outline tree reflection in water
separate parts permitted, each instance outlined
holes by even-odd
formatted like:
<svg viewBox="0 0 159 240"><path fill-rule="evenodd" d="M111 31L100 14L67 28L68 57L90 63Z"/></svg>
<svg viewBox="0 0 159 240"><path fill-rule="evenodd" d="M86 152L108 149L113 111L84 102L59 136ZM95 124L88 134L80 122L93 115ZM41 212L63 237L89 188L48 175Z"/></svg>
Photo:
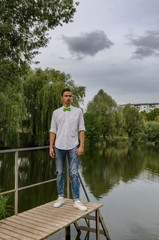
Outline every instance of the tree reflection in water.
<svg viewBox="0 0 159 240"><path fill-rule="evenodd" d="M96 199L99 199L108 194L110 190L122 181L126 183L137 179L141 174L146 172L143 177L148 178L151 171L151 179L159 178L159 151L158 146L131 146L129 147L108 147L104 148L100 147L86 147L83 155L80 159L81 170L85 182ZM19 163L19 187L21 187L43 181L48 180L52 178L56 178L55 171L55 161L51 159L48 153L48 149L44 150L19 152L18 165ZM44 185L21 191L19 191L19 212L20 212L47 202L56 199L57 193L56 182L48 183ZM0 154L0 187L1 191L6 191L14 188L14 153L6 153L4 154ZM13 207L14 201L14 194L10 194L10 203Z"/></svg>
<svg viewBox="0 0 159 240"><path fill-rule="evenodd" d="M128 147L108 147L104 148L98 147L86 147L84 154L81 158L80 162L82 169L82 174L85 182L89 188L91 193L98 199L105 195L116 185L121 181L126 182L132 181L138 178L144 169L149 168L149 170L159 175L159 151L158 147L146 146L130 146Z"/></svg>
<svg viewBox="0 0 159 240"><path fill-rule="evenodd" d="M19 187L22 187L44 181L54 178L56 178L55 171L55 161L49 157L48 149L44 150L20 152L18 154L19 173L18 177ZM49 183L20 191L19 192L19 212L21 212L34 207L56 199L57 195L56 186L56 180L55 182ZM10 190L14 188L14 153L6 153L0 155L0 163L1 161L0 170L0 187L1 191L6 191ZM14 203L14 194L10 194L10 203L13 207Z"/></svg>

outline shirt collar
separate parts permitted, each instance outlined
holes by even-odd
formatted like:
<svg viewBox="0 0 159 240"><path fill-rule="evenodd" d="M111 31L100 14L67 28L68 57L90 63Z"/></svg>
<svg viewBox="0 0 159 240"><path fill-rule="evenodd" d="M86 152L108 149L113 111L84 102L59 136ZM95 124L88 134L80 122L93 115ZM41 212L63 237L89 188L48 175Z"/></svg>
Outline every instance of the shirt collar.
<svg viewBox="0 0 159 240"><path fill-rule="evenodd" d="M63 108L69 108L73 107L71 105L67 107L65 107L63 104Z"/></svg>

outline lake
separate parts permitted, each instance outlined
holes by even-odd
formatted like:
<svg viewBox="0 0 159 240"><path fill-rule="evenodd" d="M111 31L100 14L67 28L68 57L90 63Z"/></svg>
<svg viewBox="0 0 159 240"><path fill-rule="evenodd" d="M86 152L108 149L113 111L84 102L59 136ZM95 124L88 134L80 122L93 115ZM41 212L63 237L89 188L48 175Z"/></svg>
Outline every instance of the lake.
<svg viewBox="0 0 159 240"><path fill-rule="evenodd" d="M106 147L107 148L97 147L85 148L84 154L80 159L80 168L79 170L88 194L92 202L99 202L103 204L101 211L103 217L110 236L112 240L159 240L159 163L159 146L144 146L140 146ZM19 152L19 157L18 161L19 167L19 187L21 187L50 179L56 177L55 172L55 164L48 154L48 149L44 150L23 152ZM31 189L25 190L19 192L19 212L24 211L28 209L55 199L57 198L56 181L42 186L35 187ZM0 154L0 190L6 191L14 188L14 153ZM82 232L81 236L77 238L77 232L72 224L71 231L72 239L87 239L94 240L96 235L92 233L86 237L86 232ZM64 230L48 238L48 240L54 239L59 240L64 239ZM13 206L14 202L14 194L9 194L10 198L9 204ZM81 199L86 200L82 189L80 189ZM101 234L100 239L105 239ZM79 222L83 223L83 219Z"/></svg>

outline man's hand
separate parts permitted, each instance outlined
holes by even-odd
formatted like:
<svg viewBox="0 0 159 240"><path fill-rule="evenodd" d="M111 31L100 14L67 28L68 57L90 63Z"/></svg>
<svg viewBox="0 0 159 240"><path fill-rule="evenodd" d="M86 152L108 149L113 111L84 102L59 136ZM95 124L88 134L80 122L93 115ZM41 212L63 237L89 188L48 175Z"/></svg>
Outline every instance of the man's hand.
<svg viewBox="0 0 159 240"><path fill-rule="evenodd" d="M55 158L55 154L53 148L51 147L49 151L50 156L53 158Z"/></svg>
<svg viewBox="0 0 159 240"><path fill-rule="evenodd" d="M84 151L84 147L80 146L79 147L76 152L76 154L78 157L82 155Z"/></svg>

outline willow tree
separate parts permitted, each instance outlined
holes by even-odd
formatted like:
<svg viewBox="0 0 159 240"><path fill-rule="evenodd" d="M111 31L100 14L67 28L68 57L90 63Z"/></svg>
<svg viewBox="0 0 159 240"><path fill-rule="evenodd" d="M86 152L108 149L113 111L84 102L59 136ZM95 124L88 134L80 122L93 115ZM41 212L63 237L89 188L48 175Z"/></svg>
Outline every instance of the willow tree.
<svg viewBox="0 0 159 240"><path fill-rule="evenodd" d="M13 147L12 143L17 147L17 132L21 123L24 108L22 103L23 101L23 93L21 90L22 84L21 80L23 75L27 72L27 67L31 62L36 54L38 54L39 48L46 47L49 41L49 35L48 33L50 29L54 29L58 26L61 26L65 23L71 22L76 11L77 2L72 0L20 0L1 0L0 3L0 98L0 140L1 146ZM9 140L13 138L13 142Z"/></svg>
<svg viewBox="0 0 159 240"><path fill-rule="evenodd" d="M23 97L21 93L17 94L15 90L15 93L13 87L8 87L5 92L0 92L0 147L3 148L7 147L11 148L20 146L19 145L19 132L21 128L22 119L23 119L24 110Z"/></svg>
<svg viewBox="0 0 159 240"><path fill-rule="evenodd" d="M73 95L73 100L72 104L75 106L79 106L80 102L82 102L85 95L85 87L81 86L76 86L70 75L53 69L47 69L45 70L37 69L34 71L30 70L23 80L24 82L24 86L25 106L26 112L25 119L23 123L23 131L27 133L28 139L31 145L43 145L49 143L49 132L52 114L53 110L54 110L62 105L61 98L60 99L62 89L66 87L70 87L72 91Z"/></svg>
<svg viewBox="0 0 159 240"><path fill-rule="evenodd" d="M101 89L94 97L92 101L88 103L87 110L88 113L94 113L101 123L103 127L103 137L105 140L106 136L111 136L115 134L115 130L116 122L115 123L116 116L117 106L116 102L112 99L112 97L107 94Z"/></svg>
<svg viewBox="0 0 159 240"><path fill-rule="evenodd" d="M12 148L19 147L18 143L19 141L19 133L24 113L23 88L22 83L22 82L17 69L16 64L11 65L5 65L6 67L7 68L3 68L0 64L0 148L3 148L7 147Z"/></svg>

